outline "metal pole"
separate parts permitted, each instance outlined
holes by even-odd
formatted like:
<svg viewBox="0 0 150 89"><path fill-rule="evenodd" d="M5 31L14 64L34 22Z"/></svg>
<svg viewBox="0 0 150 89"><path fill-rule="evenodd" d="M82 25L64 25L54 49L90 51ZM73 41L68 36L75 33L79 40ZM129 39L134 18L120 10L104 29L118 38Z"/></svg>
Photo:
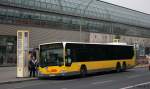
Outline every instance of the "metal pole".
<svg viewBox="0 0 150 89"><path fill-rule="evenodd" d="M80 19L80 43L82 40L82 25L84 14L85 16L85 11L87 10L90 5L94 0L90 0L86 6L83 10L83 14L81 14Z"/></svg>

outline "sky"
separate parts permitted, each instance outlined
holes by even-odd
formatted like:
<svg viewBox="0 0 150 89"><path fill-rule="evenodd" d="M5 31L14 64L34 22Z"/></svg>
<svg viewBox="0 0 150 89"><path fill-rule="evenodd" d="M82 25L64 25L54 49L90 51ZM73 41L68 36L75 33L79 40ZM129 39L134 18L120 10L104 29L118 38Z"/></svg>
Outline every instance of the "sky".
<svg viewBox="0 0 150 89"><path fill-rule="evenodd" d="M135 10L146 13L150 14L150 0L101 0L103 1L115 4L121 6L129 8Z"/></svg>

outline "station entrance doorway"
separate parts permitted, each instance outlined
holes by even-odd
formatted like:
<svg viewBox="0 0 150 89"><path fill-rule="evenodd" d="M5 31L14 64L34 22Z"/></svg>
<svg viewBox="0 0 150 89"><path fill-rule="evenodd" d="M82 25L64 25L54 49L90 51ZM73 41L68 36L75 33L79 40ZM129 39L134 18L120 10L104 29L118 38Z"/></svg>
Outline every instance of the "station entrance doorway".
<svg viewBox="0 0 150 89"><path fill-rule="evenodd" d="M16 50L16 43L17 45L16 41L17 43L16 36L10 36L0 35L0 65L16 65L16 55L17 57Z"/></svg>

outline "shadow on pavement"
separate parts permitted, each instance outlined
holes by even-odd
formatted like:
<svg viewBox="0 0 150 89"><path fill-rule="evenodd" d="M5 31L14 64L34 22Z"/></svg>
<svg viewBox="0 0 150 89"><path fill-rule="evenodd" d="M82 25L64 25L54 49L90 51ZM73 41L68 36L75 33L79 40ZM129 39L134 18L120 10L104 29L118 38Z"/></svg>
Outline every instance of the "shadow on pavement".
<svg viewBox="0 0 150 89"><path fill-rule="evenodd" d="M79 75L67 76L63 77L65 76L52 77L48 77L38 78L40 80L68 80L77 79L86 78L98 76L104 75L115 74L120 74L115 71L106 71L104 72L100 72L88 74L86 77L82 77ZM128 71L123 72L119 72L122 73L129 72L129 69Z"/></svg>

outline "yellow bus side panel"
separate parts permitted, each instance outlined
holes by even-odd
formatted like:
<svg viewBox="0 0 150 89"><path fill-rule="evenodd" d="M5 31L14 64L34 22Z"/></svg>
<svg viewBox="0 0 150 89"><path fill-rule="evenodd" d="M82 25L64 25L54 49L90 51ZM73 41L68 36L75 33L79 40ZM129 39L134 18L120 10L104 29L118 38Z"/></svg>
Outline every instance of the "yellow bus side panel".
<svg viewBox="0 0 150 89"><path fill-rule="evenodd" d="M82 64L86 65L88 71L89 70L96 70L103 69L107 69L112 68L110 69L115 69L116 67L117 62L121 62L120 63L122 67L123 62L126 62L127 68L130 67L134 66L135 65L135 61L133 60L112 60L110 61L100 61L86 62L76 62L72 63L71 67L67 67L64 69L68 72L79 72L80 70L80 68Z"/></svg>
<svg viewBox="0 0 150 89"><path fill-rule="evenodd" d="M68 73L71 72L79 72L80 70L81 65L84 65L82 64L86 65L88 71L93 70L109 69L110 68L114 70L116 67L117 62L121 62L120 63L122 67L123 62L126 62L127 68L133 67L135 65L135 61L133 60L112 60L110 61L99 61L85 62L73 62L71 66L50 66L46 68L43 68L39 67L39 71L43 73L44 74L55 74L62 73L62 71L64 71ZM54 70L58 70L54 72L51 71Z"/></svg>

